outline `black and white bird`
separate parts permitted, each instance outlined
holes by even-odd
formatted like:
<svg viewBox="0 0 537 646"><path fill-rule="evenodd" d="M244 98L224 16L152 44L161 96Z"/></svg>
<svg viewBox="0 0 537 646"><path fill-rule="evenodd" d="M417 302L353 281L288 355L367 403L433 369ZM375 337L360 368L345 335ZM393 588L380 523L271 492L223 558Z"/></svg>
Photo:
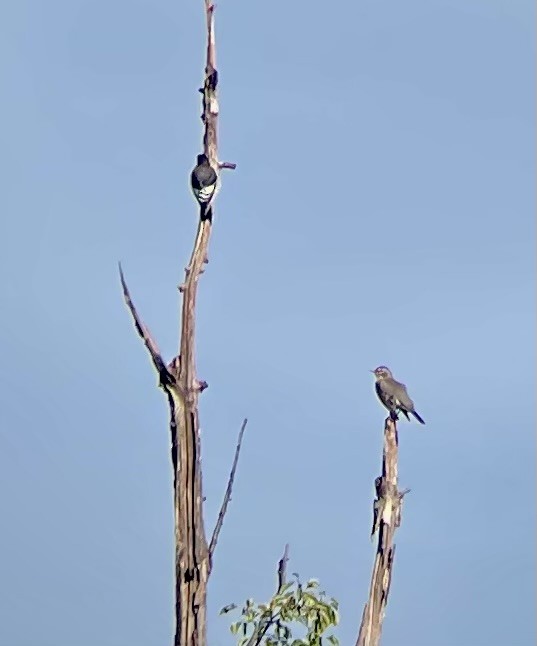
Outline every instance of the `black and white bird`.
<svg viewBox="0 0 537 646"><path fill-rule="evenodd" d="M201 219L210 219L211 213L210 204L214 194L217 182L217 175L205 154L199 154L197 157L197 165L193 170L191 174L191 186L193 193L201 208Z"/></svg>
<svg viewBox="0 0 537 646"><path fill-rule="evenodd" d="M412 414L421 424L426 424L421 417L415 410L414 404L407 392L406 386L402 383L395 380L390 370L385 366L378 366L373 372L376 379L375 387L377 396L381 402L390 413L390 417L394 420L398 420L398 412L403 413L407 420L410 421L408 413Z"/></svg>

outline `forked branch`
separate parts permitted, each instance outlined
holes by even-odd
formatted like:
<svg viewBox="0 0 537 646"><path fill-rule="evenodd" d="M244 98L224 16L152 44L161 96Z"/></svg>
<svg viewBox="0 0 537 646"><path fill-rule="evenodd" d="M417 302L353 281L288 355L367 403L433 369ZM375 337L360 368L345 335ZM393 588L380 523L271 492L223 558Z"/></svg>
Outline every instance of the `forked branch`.
<svg viewBox="0 0 537 646"><path fill-rule="evenodd" d="M175 380L163 360L157 345L150 332L139 316L132 300L124 275L121 264L119 262L119 270L121 283L125 301L134 321L135 327L139 335L142 339L149 353L155 368L160 377L160 382L162 386L174 384Z"/></svg>
<svg viewBox="0 0 537 646"><path fill-rule="evenodd" d="M204 528L198 399L207 384L196 377L195 349L196 298L199 277L206 261L211 230L212 218L201 217L184 283L181 287L183 298L181 316L179 353L168 365L164 362L156 343L138 314L131 298L121 267L120 276L125 300L134 321L135 326L149 353L154 366L160 377L160 385L166 393L170 412L171 453L174 476L176 619L175 646L206 646L206 590L210 569L210 555ZM217 145L218 116L216 54L214 26L214 7L208 0L204 0L207 26L207 55L203 93L203 110L202 119L204 126L203 145L205 154L216 171L236 166L228 162L219 163ZM237 452L217 527L211 543L214 549L231 494L238 458ZM240 437L244 433L244 423Z"/></svg>

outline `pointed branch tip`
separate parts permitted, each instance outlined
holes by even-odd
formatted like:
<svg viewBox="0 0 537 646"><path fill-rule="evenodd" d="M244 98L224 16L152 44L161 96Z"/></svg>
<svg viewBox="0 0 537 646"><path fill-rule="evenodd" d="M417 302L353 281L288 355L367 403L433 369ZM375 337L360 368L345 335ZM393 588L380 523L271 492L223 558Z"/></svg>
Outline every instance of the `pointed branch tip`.
<svg viewBox="0 0 537 646"><path fill-rule="evenodd" d="M170 374L164 361L161 355L158 347L149 330L140 317L132 300L125 278L122 268L121 263L119 263L119 271L124 299L132 317L136 331L144 343L151 357L154 366L160 377L160 384L164 386L174 383L174 379Z"/></svg>
<svg viewBox="0 0 537 646"><path fill-rule="evenodd" d="M286 582L286 573L287 565L289 558L289 544L286 544L284 550L283 554L281 558L278 563L278 591L282 588Z"/></svg>
<svg viewBox="0 0 537 646"><path fill-rule="evenodd" d="M223 524L228 505L230 501L237 467L242 444L242 442L248 419L245 418L241 426L239 433L234 457L224 497L210 543L209 548L209 553L210 559L212 559Z"/></svg>

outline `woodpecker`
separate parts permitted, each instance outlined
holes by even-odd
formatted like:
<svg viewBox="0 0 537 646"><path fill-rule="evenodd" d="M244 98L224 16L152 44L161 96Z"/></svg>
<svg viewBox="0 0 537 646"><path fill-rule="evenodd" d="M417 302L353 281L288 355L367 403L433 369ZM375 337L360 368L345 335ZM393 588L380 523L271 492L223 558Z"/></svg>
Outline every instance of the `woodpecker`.
<svg viewBox="0 0 537 646"><path fill-rule="evenodd" d="M377 396L381 402L390 413L390 416L395 422L398 418L397 412L401 412L409 422L410 420L408 413L412 414L420 424L426 424L421 417L415 410L414 404L409 396L405 385L395 380L390 370L385 366L380 366L371 371L375 376L376 380L375 387Z"/></svg>
<svg viewBox="0 0 537 646"><path fill-rule="evenodd" d="M201 219L210 219L211 212L210 203L214 195L217 181L217 174L210 164L206 154L199 154L197 157L197 165L193 170L191 174L191 186L193 193L201 208Z"/></svg>

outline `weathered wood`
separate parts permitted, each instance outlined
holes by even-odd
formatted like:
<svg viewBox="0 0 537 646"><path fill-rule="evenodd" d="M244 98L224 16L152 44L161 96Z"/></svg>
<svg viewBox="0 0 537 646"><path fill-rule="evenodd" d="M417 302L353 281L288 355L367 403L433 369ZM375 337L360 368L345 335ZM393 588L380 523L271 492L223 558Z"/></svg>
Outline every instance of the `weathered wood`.
<svg viewBox="0 0 537 646"><path fill-rule="evenodd" d="M375 480L376 498L373 509L373 522L371 537L378 532L378 540L368 599L363 612L362 619L356 646L379 646L384 618L390 589L395 552L394 535L401 522L402 497L410 490L399 492L398 487L398 436L396 422L389 417L385 421L382 466L382 475Z"/></svg>
<svg viewBox="0 0 537 646"><path fill-rule="evenodd" d="M209 547L210 566L212 567L212 561L220 533L231 497L237 468L244 434L248 420L245 417L240 429L232 465L222 504L218 516L217 520L211 539Z"/></svg>
<svg viewBox="0 0 537 646"><path fill-rule="evenodd" d="M179 389L174 389L170 400L172 443L172 454L176 455L174 467L176 476L174 489L176 549L176 623L175 646L206 646L206 611L207 585L211 565L203 518L203 503L198 398L200 390L206 385L197 380L195 358L195 318L198 281L206 261L212 225L212 217L200 218L195 243L182 288L183 297L180 338L180 363L177 378ZM217 81L213 6L205 0L207 27L207 57L203 95L204 150L213 168L218 169L217 136L218 103L216 93Z"/></svg>
<svg viewBox="0 0 537 646"><path fill-rule="evenodd" d="M213 197L209 213L200 218L192 253L180 291L183 295L181 318L179 355L166 366L156 344L135 308L120 267L120 273L124 296L139 334L145 343L159 377L159 385L166 394L170 411L171 452L174 480L176 600L175 604L176 626L174 646L206 646L206 608L207 584L211 568L211 554L206 539L203 515L203 502L198 405L199 394L208 384L197 379L195 356L195 318L198 281L206 263L212 224ZM234 168L235 164L218 161L217 138L218 115L217 82L213 5L208 0L204 0L207 25L207 55L203 94L204 151L217 174L223 168ZM230 498L245 423L241 433L223 505L211 545L213 551Z"/></svg>

